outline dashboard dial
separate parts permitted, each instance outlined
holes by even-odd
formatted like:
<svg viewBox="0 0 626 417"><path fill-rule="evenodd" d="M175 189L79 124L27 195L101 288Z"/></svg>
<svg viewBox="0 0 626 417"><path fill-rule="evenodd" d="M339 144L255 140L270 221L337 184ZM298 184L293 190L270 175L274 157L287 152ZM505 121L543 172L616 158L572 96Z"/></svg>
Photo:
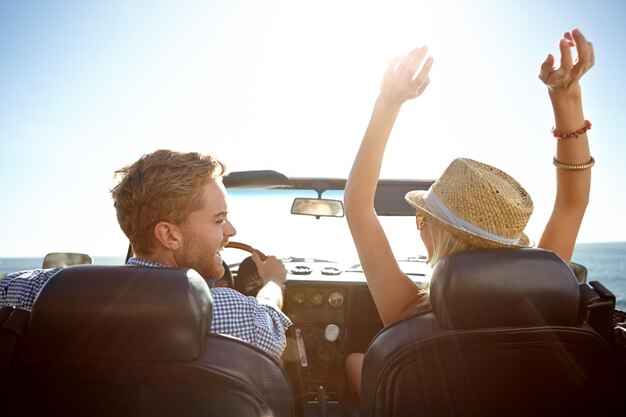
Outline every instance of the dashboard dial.
<svg viewBox="0 0 626 417"><path fill-rule="evenodd" d="M297 291L291 296L291 300L294 304L299 305L301 305L305 303L306 298L305 294L301 291Z"/></svg>
<svg viewBox="0 0 626 417"><path fill-rule="evenodd" d="M324 296L323 294L319 292L316 292L312 294L310 298L310 302L315 306L321 306L324 302Z"/></svg>
<svg viewBox="0 0 626 417"><path fill-rule="evenodd" d="M341 292L335 291L330 294L328 298L328 302L331 306L336 308L341 306L344 302L344 296Z"/></svg>

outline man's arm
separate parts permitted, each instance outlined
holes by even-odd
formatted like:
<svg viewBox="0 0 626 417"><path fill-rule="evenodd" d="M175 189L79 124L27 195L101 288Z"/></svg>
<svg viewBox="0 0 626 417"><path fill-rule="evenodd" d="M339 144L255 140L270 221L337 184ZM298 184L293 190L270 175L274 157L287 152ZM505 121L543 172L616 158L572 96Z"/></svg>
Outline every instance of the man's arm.
<svg viewBox="0 0 626 417"><path fill-rule="evenodd" d="M281 309L283 304L283 291L282 286L286 280L287 271L282 261L273 256L269 256L264 262L256 252L253 252L251 257L258 269L259 275L264 280L264 285L259 291L257 295L257 300L274 305Z"/></svg>
<svg viewBox="0 0 626 417"><path fill-rule="evenodd" d="M237 337L265 351L276 358L280 358L286 346L286 338L285 331L292 323L273 301L266 299L261 299L244 295L230 288L211 288L213 299L213 312L211 328L211 332Z"/></svg>
<svg viewBox="0 0 626 417"><path fill-rule="evenodd" d="M16 272L6 275L0 282L0 305L5 305L18 307L22 308L31 309L39 293L48 280L58 272L62 268L56 268L52 269L40 269Z"/></svg>

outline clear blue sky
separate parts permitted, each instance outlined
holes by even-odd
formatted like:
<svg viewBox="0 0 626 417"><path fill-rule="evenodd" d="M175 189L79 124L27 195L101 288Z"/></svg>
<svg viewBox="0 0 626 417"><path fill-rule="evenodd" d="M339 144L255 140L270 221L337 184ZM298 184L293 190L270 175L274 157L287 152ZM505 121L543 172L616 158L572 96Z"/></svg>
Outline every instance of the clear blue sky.
<svg viewBox="0 0 626 417"><path fill-rule="evenodd" d="M346 177L365 128L385 68L392 58L426 43L435 58L430 87L422 98L405 106L393 132L382 175L386 177L436 178L454 157L465 156L491 163L514 175L535 199L535 211L527 233L536 240L550 213L554 189L552 116L546 91L537 78L539 66L548 52L558 53L557 44L562 32L578 26L594 44L597 64L583 80L586 117L594 123L590 135L594 166L591 202L579 237L581 242L626 240L626 185L626 146L624 118L626 114L626 2L621 0L569 1L529 0L513 2L497 0L367 1L230 0L216 1L136 1L0 0L0 256L41 256L50 251L79 251L97 255L124 255L127 243L117 224L108 190L113 184L113 171L158 148L207 152L225 160L231 170L276 169L290 176L323 176Z"/></svg>

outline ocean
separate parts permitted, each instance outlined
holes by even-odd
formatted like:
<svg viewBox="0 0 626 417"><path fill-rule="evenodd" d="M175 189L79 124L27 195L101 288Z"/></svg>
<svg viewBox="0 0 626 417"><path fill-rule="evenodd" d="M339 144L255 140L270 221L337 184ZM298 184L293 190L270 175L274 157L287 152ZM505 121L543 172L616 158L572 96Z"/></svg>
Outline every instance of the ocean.
<svg viewBox="0 0 626 417"><path fill-rule="evenodd" d="M588 270L587 281L599 281L616 296L616 305L619 310L626 311L626 242L614 242L610 243L585 243L577 244L574 253L572 261L584 265Z"/></svg>
<svg viewBox="0 0 626 417"><path fill-rule="evenodd" d="M42 267L43 257L18 257L14 258L0 258L0 277L4 276L7 273L40 268ZM123 265L125 260L125 256L94 256L92 259L94 264L105 265Z"/></svg>
<svg viewBox="0 0 626 417"><path fill-rule="evenodd" d="M584 265L588 270L588 281L598 281L615 294L617 308L626 312L626 242L613 242L609 243L577 243L572 261ZM10 272L41 267L43 258L37 257L30 258L0 258L0 276ZM124 257L107 256L93 257L94 264L111 265L121 265L124 261Z"/></svg>

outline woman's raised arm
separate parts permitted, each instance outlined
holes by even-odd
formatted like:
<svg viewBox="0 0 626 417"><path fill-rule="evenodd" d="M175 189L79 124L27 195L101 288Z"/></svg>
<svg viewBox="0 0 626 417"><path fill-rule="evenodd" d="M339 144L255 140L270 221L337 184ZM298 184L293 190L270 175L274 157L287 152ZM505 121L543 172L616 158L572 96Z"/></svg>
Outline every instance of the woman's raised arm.
<svg viewBox="0 0 626 417"><path fill-rule="evenodd" d="M347 182L344 200L347 221L371 292L382 320L385 325L395 322L408 314L419 296L419 290L412 280L401 271L393 254L390 245L376 214L374 207L374 197L384 154L391 130L403 103L422 94L429 83L429 73L433 60L426 57L428 51L425 46L414 50L404 57L398 58L391 63L385 74L379 95L374 107L369 124L354 162Z"/></svg>
<svg viewBox="0 0 626 417"><path fill-rule="evenodd" d="M589 199L591 176L590 168L594 161L590 154L587 132L590 126L583 113L581 88L579 82L580 78L594 65L594 53L592 45L577 28L564 34L559 44L561 58L559 68L554 68L555 58L549 54L541 67L539 77L547 86L555 117L554 134L557 142L556 153L553 161L556 167L557 190L553 211L540 240L538 246L555 252L566 262L570 262L578 233ZM573 61L571 47L576 47L577 59Z"/></svg>

